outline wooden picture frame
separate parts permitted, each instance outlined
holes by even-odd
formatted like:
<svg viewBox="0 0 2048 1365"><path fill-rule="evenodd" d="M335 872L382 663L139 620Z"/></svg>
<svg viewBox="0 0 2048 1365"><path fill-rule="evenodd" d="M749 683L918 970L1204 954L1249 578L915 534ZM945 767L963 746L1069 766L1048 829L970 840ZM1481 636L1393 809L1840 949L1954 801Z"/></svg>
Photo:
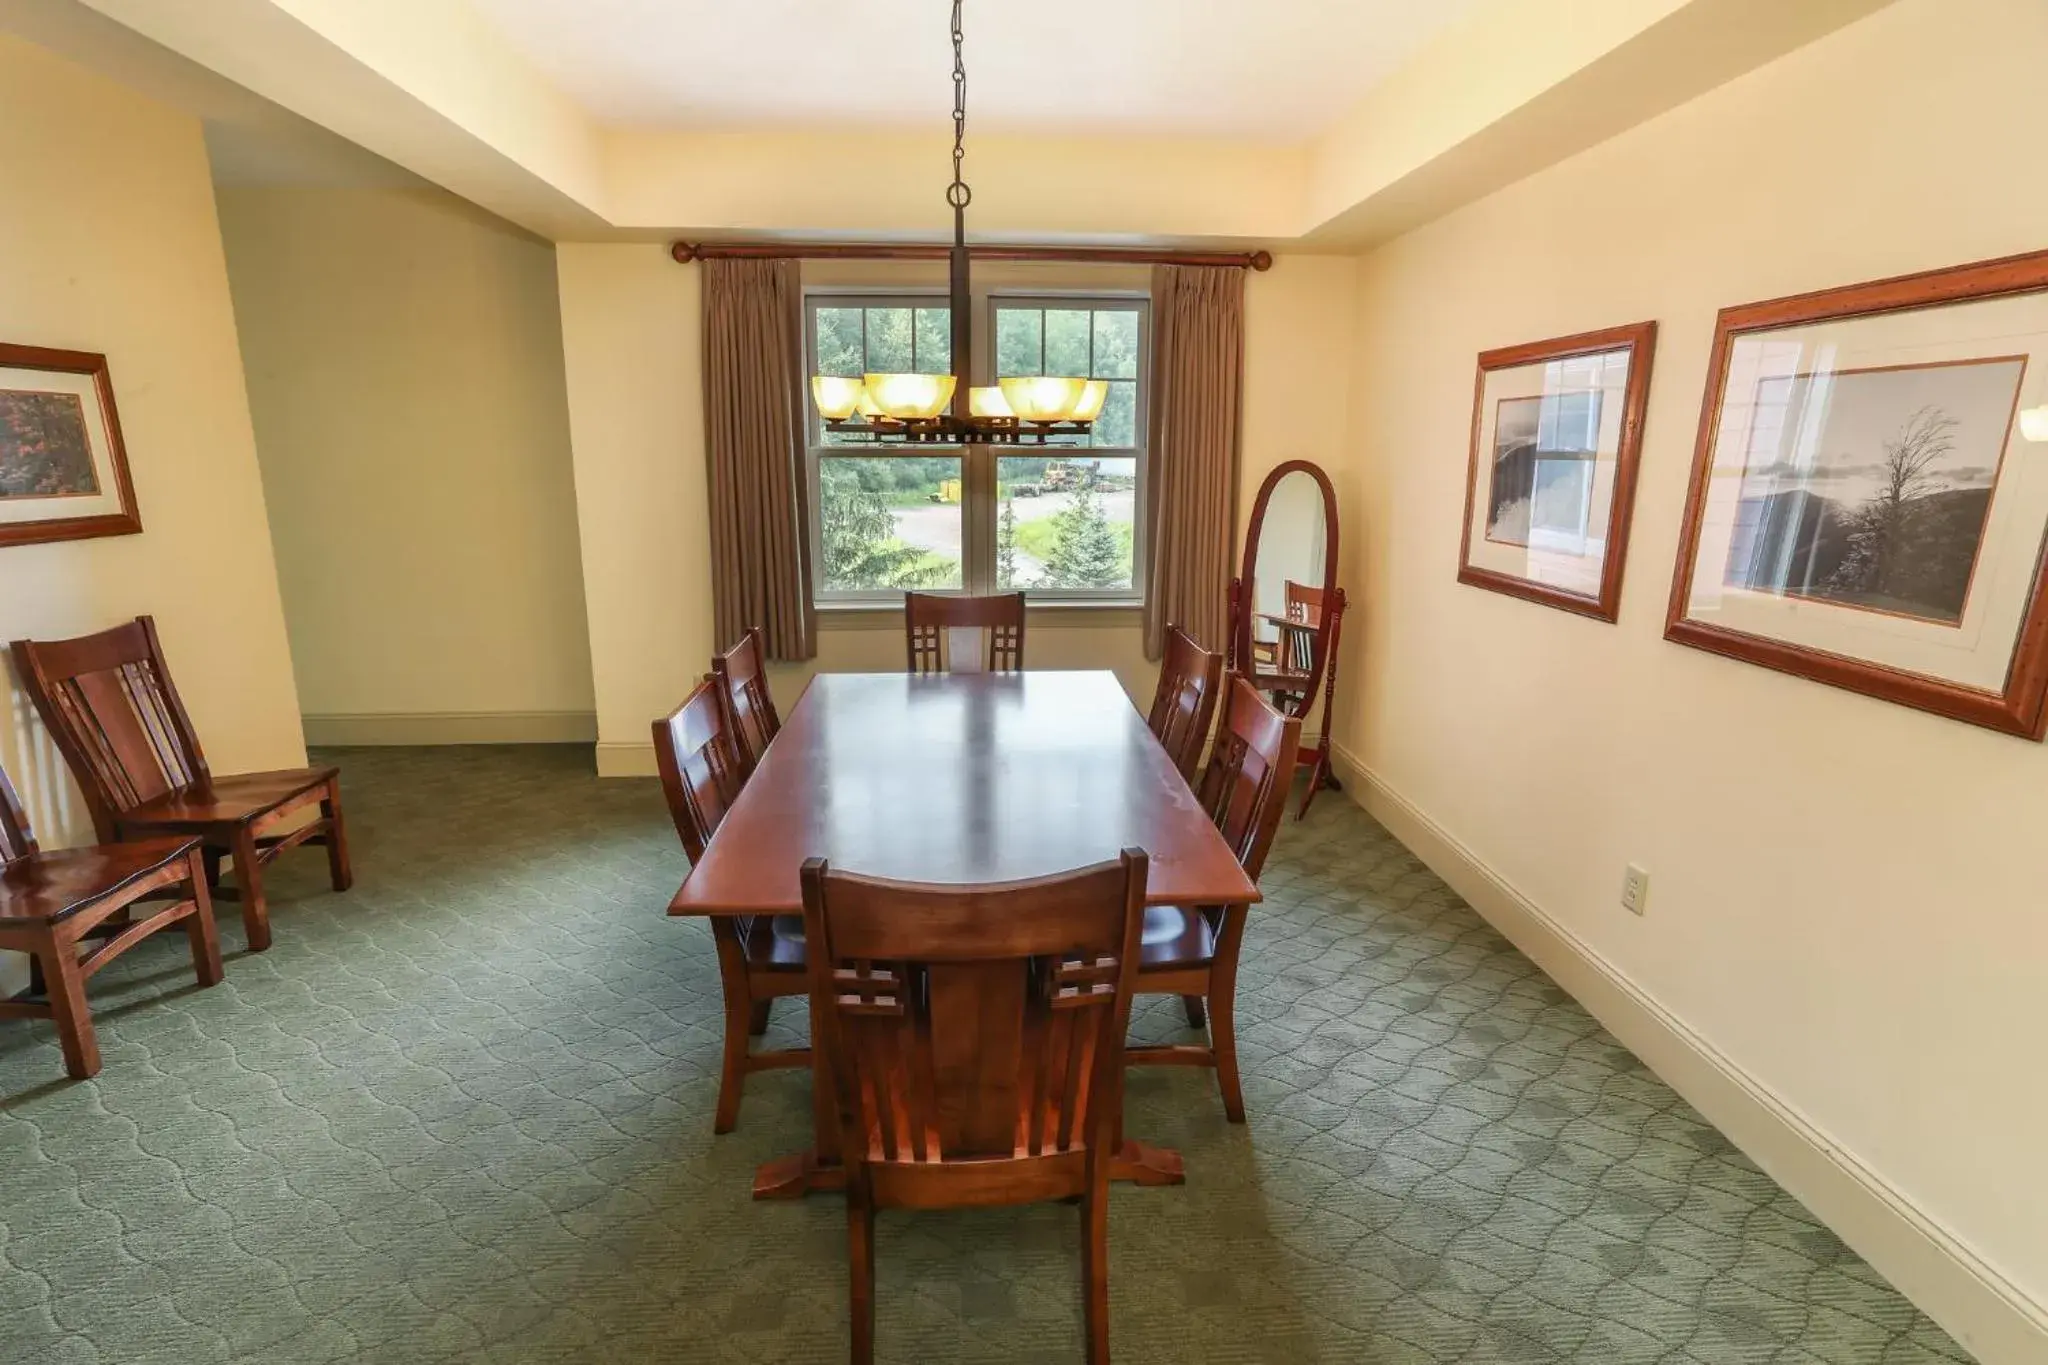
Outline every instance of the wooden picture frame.
<svg viewBox="0 0 2048 1365"><path fill-rule="evenodd" d="M1485 351L1478 356L1457 581L1610 623L1617 620L1657 331L1655 321L1644 322ZM1585 471L1572 495L1576 524L1565 532L1536 526L1538 472L1543 464L1583 465ZM1554 461L1541 461L1541 431L1546 421L1556 431L1560 405L1575 398L1574 410L1589 426L1581 445ZM1503 468L1511 463L1530 483L1522 498L1502 490ZM1529 426L1528 442L1505 438L1511 417ZM1540 385L1532 394L1501 393L1518 386ZM1608 467L1606 498L1598 497L1603 465ZM1511 512L1520 516L1520 535L1505 524ZM1581 373L1579 381L1559 378L1573 368Z"/></svg>
<svg viewBox="0 0 2048 1365"><path fill-rule="evenodd" d="M0 547L139 533L142 528L105 355L0 342Z"/></svg>
<svg viewBox="0 0 2048 1365"><path fill-rule="evenodd" d="M2040 741L2048 726L2048 500L2028 465L2048 465L2048 447L2022 433L2036 428L2022 412L2048 399L2048 250L1727 308L1718 314L1665 631L1674 642L1987 728ZM1890 404L1893 415L1911 403L1949 424L1940 451L1963 481L1929 458L1914 472L1908 445L1911 419L1888 440L1863 441L1853 458L1880 455L1875 466L1840 465L1822 434L1802 440L1801 451L1880 480L1894 463L1922 478L1916 489L1901 490L1897 477L1862 504L1860 529L1888 507L1896 527L1921 498L1983 496L1973 521L1942 521L1939 540L1884 530L1890 556L1946 557L1949 599L1936 605L1927 590L1902 602L1888 582L1847 592L1841 563L1814 587L1827 513L1797 531L1807 562L1800 588L1737 578L1738 567L1751 563L1774 534L1777 499L1808 490L1750 492L1766 382L1792 389L1826 382L1834 391L1826 400L1798 400L1805 425L1840 424L1837 411L1855 411L1843 381L1914 383L1922 387ZM1843 637L1883 642L1895 653L1946 628L1957 659L1969 645L1983 681L1972 683L1845 647L1828 648L1711 618L1695 588L1740 608L1745 600L1778 601L1783 620L1828 623ZM1978 369L1994 384L1970 421L1959 422L1926 396ZM1732 358L1766 347L1779 356L1824 355L1820 376L1801 359L1779 374L1743 372L1753 391L1731 396ZM1743 465L1735 469L1723 427L1729 416L1742 425ZM1761 504L1746 530L1728 531L1730 497L1740 509ZM1701 575L1702 559L1720 554L1718 583ZM1770 439L1782 450L1790 423L1780 414ZM1781 456L1759 467L1776 480ZM1855 364L1860 353L1888 363Z"/></svg>

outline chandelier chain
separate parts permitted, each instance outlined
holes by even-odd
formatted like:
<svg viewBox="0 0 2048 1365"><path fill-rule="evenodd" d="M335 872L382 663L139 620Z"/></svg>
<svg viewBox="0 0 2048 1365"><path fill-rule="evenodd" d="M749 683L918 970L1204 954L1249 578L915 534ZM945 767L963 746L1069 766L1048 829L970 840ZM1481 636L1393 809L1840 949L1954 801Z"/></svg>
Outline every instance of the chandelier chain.
<svg viewBox="0 0 2048 1365"><path fill-rule="evenodd" d="M951 38L954 54L953 84L954 88L954 108L953 180L947 190L947 202L957 211L964 210L971 201L972 192L964 180L964 133L966 117L966 76L964 62L963 0L952 0Z"/></svg>

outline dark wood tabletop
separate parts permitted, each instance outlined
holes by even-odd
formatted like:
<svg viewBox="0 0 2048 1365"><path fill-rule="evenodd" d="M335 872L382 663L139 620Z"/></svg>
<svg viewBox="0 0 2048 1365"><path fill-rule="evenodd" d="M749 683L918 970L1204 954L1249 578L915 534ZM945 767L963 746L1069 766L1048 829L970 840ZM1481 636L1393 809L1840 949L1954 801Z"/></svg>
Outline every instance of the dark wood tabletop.
<svg viewBox="0 0 2048 1365"><path fill-rule="evenodd" d="M1124 847L1142 847L1151 857L1148 904L1254 903L1260 896L1111 671L1005 674L820 674L802 696L670 907L671 915L800 912L800 865L812 855L867 875L925 882L987 883L1039 876L1115 858Z"/></svg>

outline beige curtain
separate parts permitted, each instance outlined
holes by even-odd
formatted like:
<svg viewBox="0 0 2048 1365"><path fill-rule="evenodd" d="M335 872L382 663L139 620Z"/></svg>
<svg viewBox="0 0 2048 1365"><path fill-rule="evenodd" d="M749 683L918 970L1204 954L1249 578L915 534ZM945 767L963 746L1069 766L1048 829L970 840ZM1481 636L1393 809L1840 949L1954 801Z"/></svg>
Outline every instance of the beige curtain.
<svg viewBox="0 0 2048 1365"><path fill-rule="evenodd" d="M800 264L795 260L712 260L703 263L705 419L711 520L710 539L716 649L730 647L749 626L762 626L771 659L805 660L815 653L815 620L811 601L808 508L803 442L803 345Z"/></svg>
<svg viewBox="0 0 2048 1365"><path fill-rule="evenodd" d="M1148 440L1151 462L1147 483L1149 582L1145 622L1147 657L1159 659L1166 625L1178 624L1209 650L1223 651L1228 628L1228 583L1234 572L1236 504L1239 477L1244 337L1244 270L1234 267L1168 266L1155 268L1152 287L1152 387Z"/></svg>

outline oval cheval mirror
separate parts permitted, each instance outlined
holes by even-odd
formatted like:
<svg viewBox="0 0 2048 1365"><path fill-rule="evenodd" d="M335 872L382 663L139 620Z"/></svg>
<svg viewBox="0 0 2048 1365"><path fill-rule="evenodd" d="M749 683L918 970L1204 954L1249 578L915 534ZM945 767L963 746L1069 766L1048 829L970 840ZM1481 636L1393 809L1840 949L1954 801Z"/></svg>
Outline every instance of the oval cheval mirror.
<svg viewBox="0 0 2048 1365"><path fill-rule="evenodd" d="M1283 713L1307 719L1320 697L1322 719L1312 742L1305 734L1298 760L1309 775L1296 819L1303 817L1318 790L1339 786L1330 770L1328 717L1336 679L1336 651L1346 596L1336 583L1339 531L1334 492L1327 474L1312 462L1295 460L1276 466L1260 486L1248 525L1240 575L1231 582L1230 668L1246 677Z"/></svg>

